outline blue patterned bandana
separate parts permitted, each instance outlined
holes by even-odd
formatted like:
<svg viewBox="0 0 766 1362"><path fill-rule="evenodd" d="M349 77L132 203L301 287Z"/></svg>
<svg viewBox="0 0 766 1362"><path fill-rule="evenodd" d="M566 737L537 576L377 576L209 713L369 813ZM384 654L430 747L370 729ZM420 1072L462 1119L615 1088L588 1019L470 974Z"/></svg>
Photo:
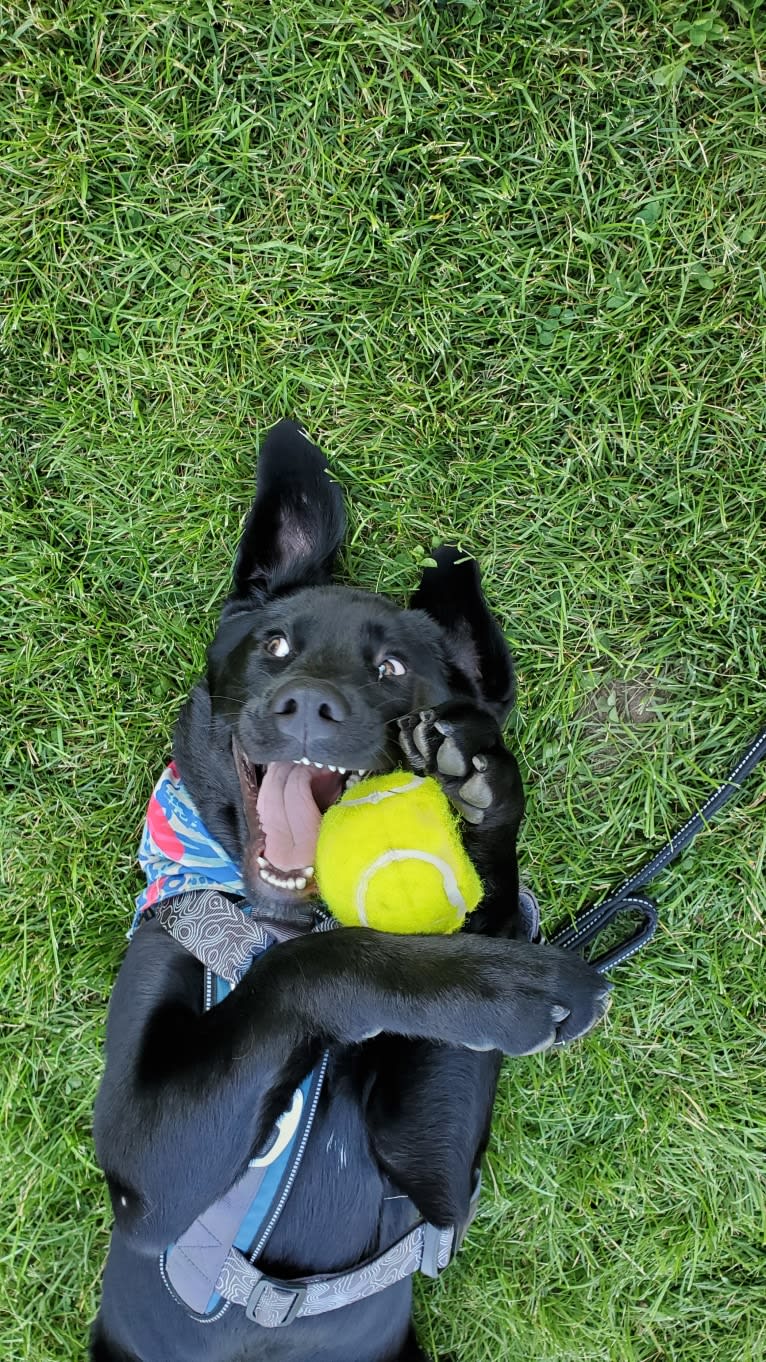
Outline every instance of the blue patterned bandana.
<svg viewBox="0 0 766 1362"><path fill-rule="evenodd" d="M138 854L138 860L146 876L148 886L136 897L137 916L162 900L195 890L214 888L244 896L245 890L240 871L221 845L209 832L182 781L175 764L171 762L158 781L150 800Z"/></svg>

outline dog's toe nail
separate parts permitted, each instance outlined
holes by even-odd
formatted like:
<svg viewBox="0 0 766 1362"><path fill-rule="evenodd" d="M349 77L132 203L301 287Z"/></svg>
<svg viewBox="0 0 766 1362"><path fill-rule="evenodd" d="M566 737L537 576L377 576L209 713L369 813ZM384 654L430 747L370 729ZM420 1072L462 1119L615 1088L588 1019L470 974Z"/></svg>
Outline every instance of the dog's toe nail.
<svg viewBox="0 0 766 1362"><path fill-rule="evenodd" d="M400 739L400 746L407 760L415 771L424 771L424 763L423 758L411 739L410 734L403 732Z"/></svg>
<svg viewBox="0 0 766 1362"><path fill-rule="evenodd" d="M558 1024L564 1021L570 1014L570 1009L564 1006L558 1005L554 1005L551 1010L551 1013L554 1023Z"/></svg>
<svg viewBox="0 0 766 1362"><path fill-rule="evenodd" d="M488 766L488 758L482 754L477 754L472 759L472 763L475 769L480 772L486 771Z"/></svg>
<svg viewBox="0 0 766 1362"><path fill-rule="evenodd" d="M412 731L412 739L417 750L425 761L429 759L429 752L428 731L425 722L421 722Z"/></svg>

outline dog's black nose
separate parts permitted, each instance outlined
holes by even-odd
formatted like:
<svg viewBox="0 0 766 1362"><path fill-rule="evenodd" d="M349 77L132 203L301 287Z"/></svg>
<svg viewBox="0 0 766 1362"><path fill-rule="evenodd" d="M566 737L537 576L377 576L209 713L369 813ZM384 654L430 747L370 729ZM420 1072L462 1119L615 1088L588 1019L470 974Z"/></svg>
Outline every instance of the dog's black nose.
<svg viewBox="0 0 766 1362"><path fill-rule="evenodd" d="M293 680L278 688L272 697L269 708L278 728L281 732L298 740L304 750L313 742L332 736L334 725L345 722L349 715L349 707L341 692L329 683L310 680Z"/></svg>

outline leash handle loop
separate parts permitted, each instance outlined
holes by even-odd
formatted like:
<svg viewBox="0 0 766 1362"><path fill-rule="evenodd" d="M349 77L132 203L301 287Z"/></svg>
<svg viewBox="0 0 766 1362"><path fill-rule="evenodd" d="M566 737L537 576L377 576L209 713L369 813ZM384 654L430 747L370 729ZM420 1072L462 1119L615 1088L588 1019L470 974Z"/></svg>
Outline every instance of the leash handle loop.
<svg viewBox="0 0 766 1362"><path fill-rule="evenodd" d="M659 921L659 913L656 903L646 896L633 894L624 898L610 897L575 920L573 924L559 928L549 940L549 944L568 950L578 950L595 940L608 925L621 915L641 911L642 921L631 935L610 949L591 959L589 963L600 973L604 973L627 960L650 941L656 932Z"/></svg>

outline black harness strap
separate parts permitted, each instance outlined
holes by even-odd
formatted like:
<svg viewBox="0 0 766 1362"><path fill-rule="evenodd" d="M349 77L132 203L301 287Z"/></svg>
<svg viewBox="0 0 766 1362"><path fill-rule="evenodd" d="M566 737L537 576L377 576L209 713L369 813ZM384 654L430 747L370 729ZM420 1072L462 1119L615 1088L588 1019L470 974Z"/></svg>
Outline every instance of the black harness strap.
<svg viewBox="0 0 766 1362"><path fill-rule="evenodd" d="M577 915L572 923L559 927L549 939L549 943L568 950L578 951L592 942L621 915L641 913L641 922L629 937L591 960L594 967L603 973L628 959L646 944L655 933L659 919L658 908L652 899L637 892L651 881L680 855L726 803L740 792L746 778L766 755L766 728L748 747L725 779L703 804L654 856L597 905L587 908Z"/></svg>

